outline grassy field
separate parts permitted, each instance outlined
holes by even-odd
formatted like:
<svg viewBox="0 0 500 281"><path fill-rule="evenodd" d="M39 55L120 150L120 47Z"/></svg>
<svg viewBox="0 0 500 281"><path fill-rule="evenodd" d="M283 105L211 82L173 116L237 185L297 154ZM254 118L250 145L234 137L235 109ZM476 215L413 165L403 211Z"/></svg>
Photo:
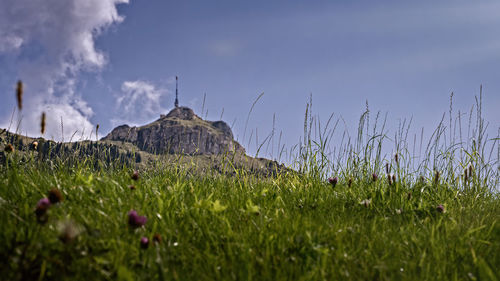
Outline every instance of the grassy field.
<svg viewBox="0 0 500 281"><path fill-rule="evenodd" d="M282 173L272 178L260 178L241 171L235 176L198 176L188 174L171 165L153 167L139 172L139 180L133 181L130 168L97 169L83 166L76 168L38 163L18 164L15 154L9 154L10 166L2 166L0 181L0 259L2 280L56 280L60 279L123 280L333 280L337 279L366 280L496 280L500 263L500 201L497 194L480 188L456 190L440 179L432 178L410 184L403 184L398 178L391 186L385 177L369 175L349 181L341 178L335 187L328 182L304 174ZM53 187L62 192L63 201L50 205L45 214L35 214L37 202L48 195ZM132 210L148 219L143 226L129 222L128 212ZM143 236L150 241L147 248L140 243ZM155 242L154 235L161 236L160 242Z"/></svg>
<svg viewBox="0 0 500 281"><path fill-rule="evenodd" d="M477 128L466 141L453 142L455 138L447 138L438 126L419 161L415 160L404 135L404 124L394 140L397 153L387 157L382 156L383 127L366 134L368 114L362 116L356 141L346 141L333 155L327 151L328 134L320 135L316 141L311 138L312 118L306 113L303 143L297 151L295 170L283 169L268 177L252 173L243 168L233 168L231 173L199 173L192 169L181 168L176 161L158 161L133 172L137 167L121 164L111 165L89 155L70 165L64 159L40 158L34 150L19 151L3 142L3 162L0 167L0 280L498 280L500 263L500 210L498 157L488 157L488 149L498 150L498 138L484 138L480 116Z"/></svg>

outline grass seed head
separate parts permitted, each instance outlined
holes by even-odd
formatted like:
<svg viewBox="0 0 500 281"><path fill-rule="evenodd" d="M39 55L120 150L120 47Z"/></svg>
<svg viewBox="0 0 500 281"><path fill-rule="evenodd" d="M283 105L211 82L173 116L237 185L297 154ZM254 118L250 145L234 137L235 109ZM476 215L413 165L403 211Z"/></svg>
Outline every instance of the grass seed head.
<svg viewBox="0 0 500 281"><path fill-rule="evenodd" d="M160 244L162 242L162 238L160 234L156 233L155 235L154 233L153 240L156 244Z"/></svg>
<svg viewBox="0 0 500 281"><path fill-rule="evenodd" d="M390 172L389 163L386 163L385 167L386 171L386 174L389 174Z"/></svg>
<svg viewBox="0 0 500 281"><path fill-rule="evenodd" d="M49 191L48 196L49 201L50 199L51 204L55 204L60 202L63 201L63 196L60 190L56 188L53 188Z"/></svg>
<svg viewBox="0 0 500 281"><path fill-rule="evenodd" d="M22 81L19 80L17 83L16 93L17 101L18 106L19 110L22 110L23 94L23 85Z"/></svg>
<svg viewBox="0 0 500 281"><path fill-rule="evenodd" d="M372 173L372 181L375 182L377 181L378 177L376 173Z"/></svg>
<svg viewBox="0 0 500 281"><path fill-rule="evenodd" d="M440 179L440 172L436 170L435 172L434 181L435 184L438 184Z"/></svg>
<svg viewBox="0 0 500 281"><path fill-rule="evenodd" d="M348 187L350 188L352 186L352 182L353 182L352 178L349 178L348 181Z"/></svg>
<svg viewBox="0 0 500 281"><path fill-rule="evenodd" d="M45 112L42 112L41 119L41 134L44 135L46 127L46 116Z"/></svg>
<svg viewBox="0 0 500 281"><path fill-rule="evenodd" d="M135 190L136 189L135 185L130 185L128 186L130 190Z"/></svg>
<svg viewBox="0 0 500 281"><path fill-rule="evenodd" d="M8 144L4 147L4 151L10 153L10 152L14 152L15 149L13 145L12 144Z"/></svg>

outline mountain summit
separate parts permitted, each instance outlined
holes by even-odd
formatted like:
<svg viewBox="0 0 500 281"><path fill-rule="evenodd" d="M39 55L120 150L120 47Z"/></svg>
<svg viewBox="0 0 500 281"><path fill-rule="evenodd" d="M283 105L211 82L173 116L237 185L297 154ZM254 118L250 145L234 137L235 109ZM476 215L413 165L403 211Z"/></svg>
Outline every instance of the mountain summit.
<svg viewBox="0 0 500 281"><path fill-rule="evenodd" d="M122 125L115 128L106 136L101 140L108 140L134 143L140 149L151 153L166 154L210 155L213 154L221 154L229 152L245 153L244 148L237 142L233 139L233 135L230 127L223 121L208 121L204 120L195 114L193 110L187 107L176 107L166 115L161 115L159 119L149 124L138 127L131 127L127 125Z"/></svg>

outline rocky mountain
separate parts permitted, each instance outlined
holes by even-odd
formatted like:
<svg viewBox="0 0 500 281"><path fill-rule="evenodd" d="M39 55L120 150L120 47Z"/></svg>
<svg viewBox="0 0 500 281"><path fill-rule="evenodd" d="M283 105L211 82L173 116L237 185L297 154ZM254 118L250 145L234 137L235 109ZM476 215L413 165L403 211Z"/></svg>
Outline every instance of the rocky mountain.
<svg viewBox="0 0 500 281"><path fill-rule="evenodd" d="M146 125L138 127L131 127L127 125L122 125L114 129L106 136L101 140L128 142L134 144L140 149L147 152L155 154L176 154L199 155L215 155L227 153L233 153L244 154L245 150L240 144L233 139L233 135L230 127L223 121L208 121L204 120L195 114L193 110L187 107L176 107L166 115L161 115L160 119Z"/></svg>

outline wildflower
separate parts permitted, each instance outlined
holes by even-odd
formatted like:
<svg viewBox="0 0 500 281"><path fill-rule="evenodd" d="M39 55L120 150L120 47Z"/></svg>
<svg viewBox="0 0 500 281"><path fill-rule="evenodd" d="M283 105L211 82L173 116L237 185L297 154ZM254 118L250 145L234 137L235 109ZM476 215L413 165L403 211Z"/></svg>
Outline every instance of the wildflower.
<svg viewBox="0 0 500 281"><path fill-rule="evenodd" d="M136 169L132 174L131 176L132 180L137 181L139 178L139 173Z"/></svg>
<svg viewBox="0 0 500 281"><path fill-rule="evenodd" d="M329 182L332 186L333 187L335 187L338 181L338 177L330 177L328 180Z"/></svg>
<svg viewBox="0 0 500 281"><path fill-rule="evenodd" d="M63 196L60 190L56 188L53 188L49 191L48 198L49 199L51 204L55 204L60 202L63 201Z"/></svg>
<svg viewBox="0 0 500 281"><path fill-rule="evenodd" d="M136 228L143 226L147 222L147 218L144 216L140 216L135 210L131 210L128 214L128 222L131 227Z"/></svg>
<svg viewBox="0 0 500 281"><path fill-rule="evenodd" d="M445 209L443 205L441 204L437 206L436 209L439 213L445 213Z"/></svg>
<svg viewBox="0 0 500 281"><path fill-rule="evenodd" d="M156 233L155 235L154 233L153 240L154 242L158 244L160 244L162 242L162 238L160 234Z"/></svg>
<svg viewBox="0 0 500 281"><path fill-rule="evenodd" d="M372 176L372 181L375 182L377 181L378 177L376 173L373 173Z"/></svg>
<svg viewBox="0 0 500 281"><path fill-rule="evenodd" d="M44 135L46 126L46 116L45 112L42 112L41 121L41 134Z"/></svg>
<svg viewBox="0 0 500 281"><path fill-rule="evenodd" d="M135 190L136 189L135 185L130 185L128 186L130 190Z"/></svg>
<svg viewBox="0 0 500 281"><path fill-rule="evenodd" d="M13 152L14 152L15 149L13 145L12 144L8 144L4 147L4 151L6 152L10 152L8 153Z"/></svg>
<svg viewBox="0 0 500 281"><path fill-rule="evenodd" d="M16 93L18 106L19 110L22 110L22 105L23 97L22 99L23 93L23 86L22 81L18 81L17 84Z"/></svg>
<svg viewBox="0 0 500 281"><path fill-rule="evenodd" d="M142 249L147 249L149 245L149 239L146 237L142 237L140 240L140 245Z"/></svg>
<svg viewBox="0 0 500 281"><path fill-rule="evenodd" d="M369 207L369 206L371 203L371 199L366 199L362 201L361 200L360 204L366 206L364 207Z"/></svg>
<svg viewBox="0 0 500 281"><path fill-rule="evenodd" d="M62 222L59 222L57 226L59 234L59 238L62 242L66 244L71 242L79 235L81 231L80 227L70 220Z"/></svg>
<svg viewBox="0 0 500 281"><path fill-rule="evenodd" d="M35 140L32 144L32 148L35 150L37 150L38 146L38 142L36 141Z"/></svg>
<svg viewBox="0 0 500 281"><path fill-rule="evenodd" d="M42 198L37 202L35 210L35 213L39 222L45 222L47 219L46 214L51 204L49 199L47 198Z"/></svg>

